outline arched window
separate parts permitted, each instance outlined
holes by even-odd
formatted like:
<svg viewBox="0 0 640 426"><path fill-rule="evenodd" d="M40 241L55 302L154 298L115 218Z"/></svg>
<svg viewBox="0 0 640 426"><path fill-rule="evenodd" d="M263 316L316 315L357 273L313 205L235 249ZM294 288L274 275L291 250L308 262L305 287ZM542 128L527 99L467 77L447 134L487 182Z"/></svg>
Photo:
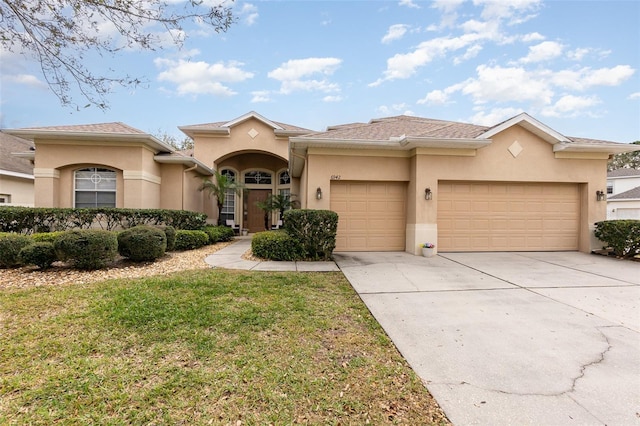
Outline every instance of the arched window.
<svg viewBox="0 0 640 426"><path fill-rule="evenodd" d="M227 220L235 220L236 196L235 192L232 190L226 190L225 198L221 212L222 219L222 223L225 224ZM233 170L227 169L221 171L222 175L227 177L228 180L232 181L236 181L236 174Z"/></svg>
<svg viewBox="0 0 640 426"><path fill-rule="evenodd" d="M272 184L272 177L271 173L263 171L250 171L246 173L245 172L244 181L245 184Z"/></svg>
<svg viewBox="0 0 640 426"><path fill-rule="evenodd" d="M116 172L110 169L95 167L91 167L75 171L74 181L75 185L75 198L74 207L79 208L116 207Z"/></svg>

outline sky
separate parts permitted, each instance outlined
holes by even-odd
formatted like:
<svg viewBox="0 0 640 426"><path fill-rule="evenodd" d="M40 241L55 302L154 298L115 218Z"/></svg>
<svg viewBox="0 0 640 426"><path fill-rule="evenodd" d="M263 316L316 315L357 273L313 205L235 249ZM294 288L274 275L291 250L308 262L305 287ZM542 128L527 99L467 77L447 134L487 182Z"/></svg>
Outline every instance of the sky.
<svg viewBox="0 0 640 426"><path fill-rule="evenodd" d="M178 126L233 120L253 110L271 120L320 131L330 126L404 114L491 126L524 111L563 135L628 143L640 139L640 1L445 0L431 2L414 0L382 1L299 1L237 1L232 5L237 21L223 34L195 25L185 27L186 43L179 49L170 45L152 52L130 49L115 56L90 60L87 64L95 73L114 71L141 77L146 83L138 88L115 88L108 98L109 109L64 107L46 86L38 64L27 56L0 50L0 128L13 128L98 123L119 121L154 135L168 134L183 140ZM75 101L82 106L84 101L76 96Z"/></svg>

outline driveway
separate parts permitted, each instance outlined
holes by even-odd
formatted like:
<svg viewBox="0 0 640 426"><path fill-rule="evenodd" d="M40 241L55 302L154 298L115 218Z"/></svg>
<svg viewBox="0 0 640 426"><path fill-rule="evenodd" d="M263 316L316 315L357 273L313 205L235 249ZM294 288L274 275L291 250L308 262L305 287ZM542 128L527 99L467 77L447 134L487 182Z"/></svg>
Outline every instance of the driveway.
<svg viewBox="0 0 640 426"><path fill-rule="evenodd" d="M335 258L342 271L408 362L425 383L455 425L640 425L640 263L575 252L536 253L444 253L432 258L417 257L406 253L336 253Z"/></svg>

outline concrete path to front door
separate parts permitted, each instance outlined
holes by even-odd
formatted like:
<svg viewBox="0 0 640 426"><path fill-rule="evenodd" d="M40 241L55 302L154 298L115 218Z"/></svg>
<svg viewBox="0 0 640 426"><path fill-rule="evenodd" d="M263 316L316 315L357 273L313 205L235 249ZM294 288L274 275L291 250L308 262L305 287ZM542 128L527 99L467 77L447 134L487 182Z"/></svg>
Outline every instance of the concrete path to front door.
<svg viewBox="0 0 640 426"><path fill-rule="evenodd" d="M640 425L640 263L575 252L554 253L446 253L430 258L417 257L406 253L335 253L335 261L381 325L455 425Z"/></svg>

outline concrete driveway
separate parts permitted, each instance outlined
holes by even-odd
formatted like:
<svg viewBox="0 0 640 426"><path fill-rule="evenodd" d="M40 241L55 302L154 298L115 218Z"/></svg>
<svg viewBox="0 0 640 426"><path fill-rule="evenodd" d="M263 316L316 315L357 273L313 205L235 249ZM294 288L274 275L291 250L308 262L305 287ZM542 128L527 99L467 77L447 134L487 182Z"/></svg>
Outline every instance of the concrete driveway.
<svg viewBox="0 0 640 426"><path fill-rule="evenodd" d="M511 425L640 425L640 263L574 252L537 253L445 253L432 258L423 258L404 253L336 253L335 259L342 271L411 366L421 378L454 424Z"/></svg>

